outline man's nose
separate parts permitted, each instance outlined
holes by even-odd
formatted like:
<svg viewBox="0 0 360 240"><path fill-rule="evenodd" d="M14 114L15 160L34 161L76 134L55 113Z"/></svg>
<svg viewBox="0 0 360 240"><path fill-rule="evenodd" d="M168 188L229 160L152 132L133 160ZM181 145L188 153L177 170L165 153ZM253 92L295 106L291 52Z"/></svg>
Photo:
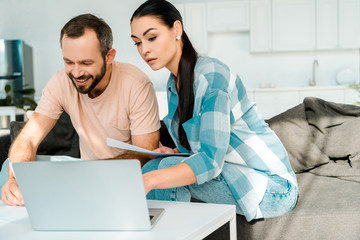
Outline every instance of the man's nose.
<svg viewBox="0 0 360 240"><path fill-rule="evenodd" d="M72 70L72 75L76 78L80 77L85 74L84 73L84 72L79 65L75 65L73 69Z"/></svg>

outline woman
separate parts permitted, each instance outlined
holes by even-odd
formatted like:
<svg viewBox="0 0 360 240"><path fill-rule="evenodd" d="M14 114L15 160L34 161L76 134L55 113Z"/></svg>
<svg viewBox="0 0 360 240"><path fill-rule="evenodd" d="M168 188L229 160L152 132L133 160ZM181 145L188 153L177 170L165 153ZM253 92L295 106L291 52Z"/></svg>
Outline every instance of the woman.
<svg viewBox="0 0 360 240"><path fill-rule="evenodd" d="M295 206L298 194L296 177L290 165L286 151L278 138L259 115L254 104L249 99L241 80L226 65L214 58L198 56L183 28L182 17L173 5L164 0L150 0L142 4L134 13L131 19L131 36L142 58L155 71L165 67L171 72L167 85L168 113L164 120L170 134L176 145L175 149L162 147L154 151L169 153L191 153L189 157L175 156L152 159L143 168L143 175L145 190L149 199L188 201L192 198L206 202L236 205L237 213L245 216L248 221L257 218L270 218L279 216L289 211Z"/></svg>

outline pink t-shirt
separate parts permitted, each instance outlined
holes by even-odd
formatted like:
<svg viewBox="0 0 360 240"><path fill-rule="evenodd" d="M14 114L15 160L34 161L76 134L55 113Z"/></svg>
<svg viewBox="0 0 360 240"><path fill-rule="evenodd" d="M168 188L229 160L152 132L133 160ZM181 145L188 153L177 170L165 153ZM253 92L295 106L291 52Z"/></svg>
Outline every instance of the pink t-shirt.
<svg viewBox="0 0 360 240"><path fill-rule="evenodd" d="M149 79L141 70L130 64L113 62L110 82L104 92L99 96L93 99L89 98L87 94L80 94L75 88L73 84L66 74L64 70L57 71L47 84L42 92L42 96L35 111L46 116L57 120L64 110L69 114L73 125L79 136L81 158L85 160L106 159L115 157L124 153L124 150L107 146L106 141L107 136L127 143L131 143L131 135L139 135L151 133L157 131L160 127L158 108L154 87Z"/></svg>

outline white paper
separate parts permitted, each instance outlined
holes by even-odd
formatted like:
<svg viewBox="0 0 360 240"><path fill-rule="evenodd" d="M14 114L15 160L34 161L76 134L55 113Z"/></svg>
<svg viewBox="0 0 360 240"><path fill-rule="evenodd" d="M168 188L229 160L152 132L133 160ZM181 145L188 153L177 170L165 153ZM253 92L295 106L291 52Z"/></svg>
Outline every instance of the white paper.
<svg viewBox="0 0 360 240"><path fill-rule="evenodd" d="M111 147L115 147L128 150L133 151L144 153L151 155L160 156L190 156L190 154L188 153L157 153L140 147L125 143L111 138L107 138L107 145Z"/></svg>

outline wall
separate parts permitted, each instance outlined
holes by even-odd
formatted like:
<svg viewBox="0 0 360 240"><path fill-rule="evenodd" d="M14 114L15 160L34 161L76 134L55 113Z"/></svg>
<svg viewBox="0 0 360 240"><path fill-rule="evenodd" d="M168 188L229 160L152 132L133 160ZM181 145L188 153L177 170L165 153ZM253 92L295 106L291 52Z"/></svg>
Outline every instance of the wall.
<svg viewBox="0 0 360 240"><path fill-rule="evenodd" d="M73 17L85 13L92 13L102 18L109 24L112 29L114 37L114 47L117 51L116 60L132 63L139 67L153 79L162 79L167 78L168 74L168 70L163 70L156 72L152 71L143 61L139 55L130 37L130 18L135 9L144 1L142 0L127 0L123 1L111 0L92 1L84 0L64 0L60 1L52 0L0 0L0 39L22 39L33 48L34 74L34 82L37 100L41 95L41 91L44 87L51 76L59 69L63 68L62 54L59 42L60 31L64 24ZM156 85L160 85L154 80Z"/></svg>
<svg viewBox="0 0 360 240"><path fill-rule="evenodd" d="M0 38L11 39L22 39L33 48L34 62L34 76L37 99L41 96L41 91L50 77L59 69L63 68L62 55L59 43L60 30L69 19L79 14L89 12L105 19L112 28L114 36L114 47L117 51L116 60L132 63L141 68L152 80L157 90L164 90L168 74L166 69L154 72L142 61L130 37L129 19L134 11L144 0L103 0L99 1L79 0L75 1L67 0L60 1L50 0L46 1L40 0L0 0ZM312 76L312 65L314 58L319 60L318 76L318 86L336 85L335 76L340 69L347 67L353 70L359 79L359 50L333 51L296 52L250 54L249 32L238 33L217 33L208 35L209 56L217 57L226 63L237 72L248 88L256 88L261 85L268 86L273 85L277 87L297 87L308 86L309 80ZM171 2L180 2L175 0Z"/></svg>

